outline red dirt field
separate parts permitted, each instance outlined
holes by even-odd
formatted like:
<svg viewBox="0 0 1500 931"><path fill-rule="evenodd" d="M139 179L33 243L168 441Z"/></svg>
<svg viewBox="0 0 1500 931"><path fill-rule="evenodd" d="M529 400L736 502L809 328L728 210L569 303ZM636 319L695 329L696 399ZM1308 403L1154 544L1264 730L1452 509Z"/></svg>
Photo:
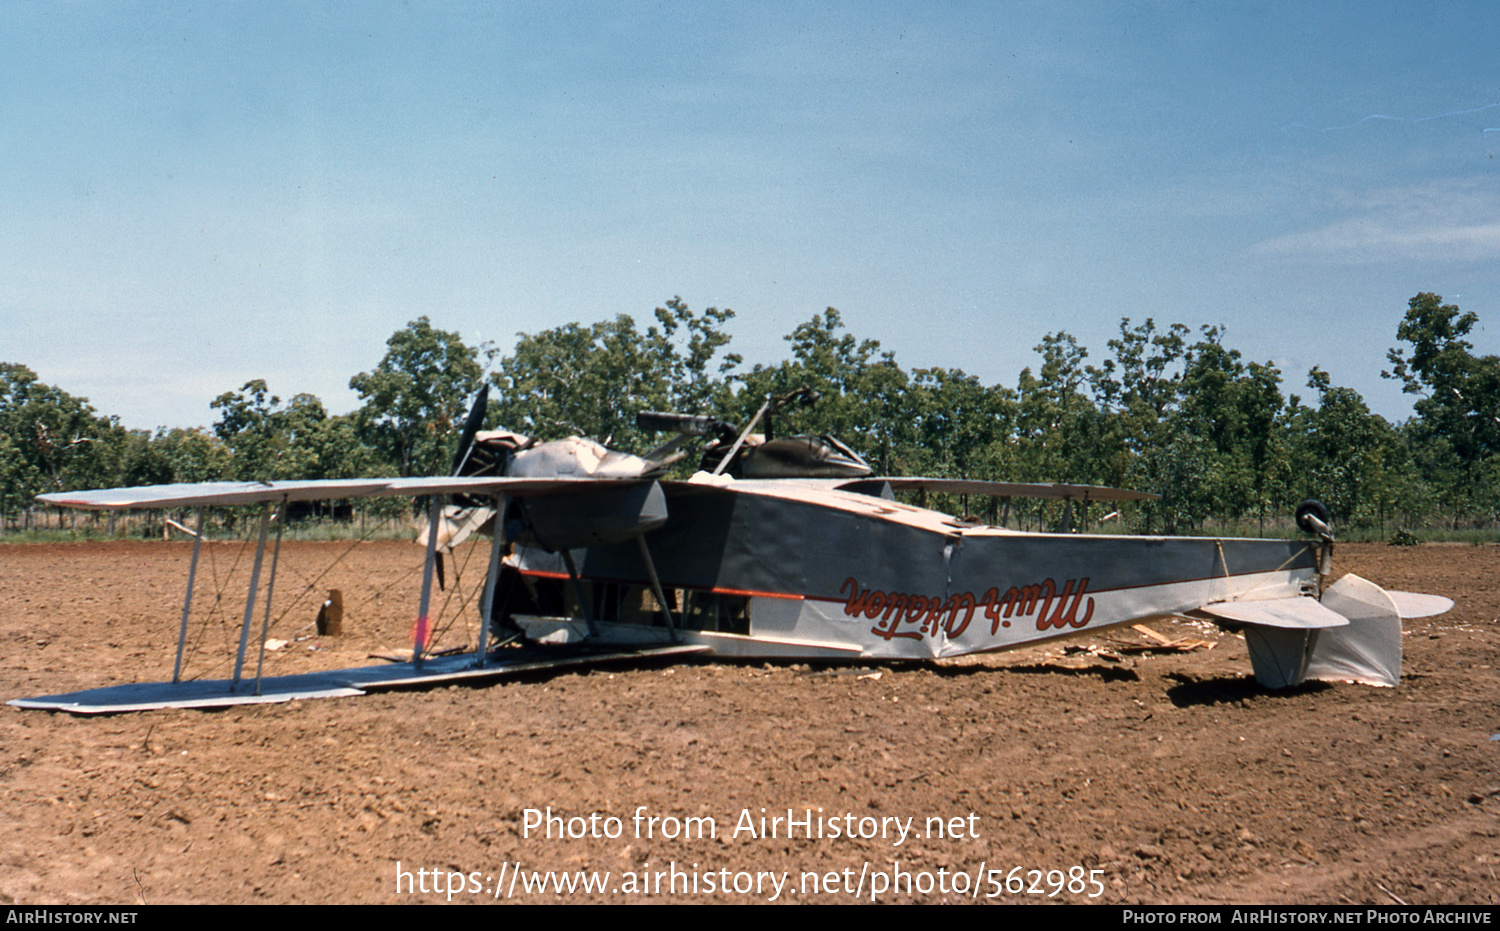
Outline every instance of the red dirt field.
<svg viewBox="0 0 1500 931"><path fill-rule="evenodd" d="M205 711L173 710L92 718L0 707L0 902L13 904L529 902L979 902L1495 904L1500 881L1500 684L1496 677L1500 546L1343 546L1335 563L1389 588L1447 594L1458 604L1447 616L1409 621L1400 689L1324 684L1276 694L1255 685L1241 639L1189 621L1155 625L1160 634L1212 641L1213 650L1167 651L1129 628L1042 649L921 666L852 668L706 662L598 668L489 685ZM175 542L0 546L0 700L170 677L189 547ZM368 663L367 653L409 644L420 555L409 543L367 543L325 578L316 574L346 543L288 543L276 583L280 606L312 587L271 633L292 643L267 657L267 674ZM242 604L239 584L225 591L221 621L205 609L241 548L217 543L201 571L189 675L227 676ZM347 608L344 637L298 640L327 588L342 588ZM603 891L558 890L555 882L583 878ZM445 638L463 643L462 621Z"/></svg>

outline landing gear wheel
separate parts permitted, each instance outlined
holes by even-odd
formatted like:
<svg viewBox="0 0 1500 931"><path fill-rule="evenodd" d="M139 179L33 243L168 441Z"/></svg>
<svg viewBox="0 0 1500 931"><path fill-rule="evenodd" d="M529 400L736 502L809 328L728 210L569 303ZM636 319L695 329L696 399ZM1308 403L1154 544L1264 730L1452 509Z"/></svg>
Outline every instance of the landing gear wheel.
<svg viewBox="0 0 1500 931"><path fill-rule="evenodd" d="M1319 535L1330 532L1332 519L1330 510L1320 501L1310 499L1300 503L1295 512L1295 521L1298 527L1308 534Z"/></svg>

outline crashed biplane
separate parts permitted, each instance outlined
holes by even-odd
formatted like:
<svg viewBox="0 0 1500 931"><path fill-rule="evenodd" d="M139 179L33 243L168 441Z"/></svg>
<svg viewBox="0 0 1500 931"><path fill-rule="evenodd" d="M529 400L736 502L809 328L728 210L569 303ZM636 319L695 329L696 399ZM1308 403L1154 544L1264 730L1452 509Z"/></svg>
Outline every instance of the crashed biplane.
<svg viewBox="0 0 1500 931"><path fill-rule="evenodd" d="M898 490L1001 497L1044 497L1075 504L1151 498L1141 493L1100 487L875 476L858 454L831 437L771 437L751 431L787 404L816 398L806 389L769 401L743 430L708 417L642 412L639 426L677 435L645 456L628 455L579 438L542 443L508 432L479 432L486 402L483 392L466 424L452 475L425 478L176 485L51 494L40 500L61 507L104 509L262 505L258 544L231 679L129 685L9 703L85 713L278 701L493 678L522 671L615 658L700 654L835 662L921 660L1008 649L1188 613L1243 631L1257 680L1274 689L1319 679L1394 686L1401 675L1401 619L1440 613L1453 606L1445 597L1386 591L1352 575L1330 585L1332 537L1325 508L1307 501L1295 516L1310 540L1227 539L1023 532L961 519L894 499ZM277 678L246 674L270 509L297 501L379 495L429 496L426 569L410 662ZM482 635L469 654L425 656L430 591L446 552L477 530L491 535L490 560L480 605ZM698 473L686 481L663 478L691 438L706 439ZM179 673L199 547L195 544L178 645Z"/></svg>

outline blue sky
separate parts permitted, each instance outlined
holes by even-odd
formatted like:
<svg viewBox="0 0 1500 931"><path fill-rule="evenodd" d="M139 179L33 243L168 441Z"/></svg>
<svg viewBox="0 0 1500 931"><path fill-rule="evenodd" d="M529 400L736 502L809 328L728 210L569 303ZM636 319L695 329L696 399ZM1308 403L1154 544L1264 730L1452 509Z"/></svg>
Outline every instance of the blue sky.
<svg viewBox="0 0 1500 931"><path fill-rule="evenodd" d="M1228 345L1283 369L1286 390L1307 396L1306 370L1318 364L1393 420L1409 416L1409 398L1379 375L1409 297L1430 290L1480 316L1476 350L1496 354L1500 300L1500 69L1493 8L1484 3L835 3L100 3L8 3L0 13L0 256L0 361L20 363L134 428L209 425L213 397L261 377L283 398L310 391L339 413L357 406L347 379L377 364L390 334L416 317L508 351L517 334L627 313L643 321L668 298L735 309L733 349L754 363L780 360L793 327L832 305L858 337L878 339L907 368L944 365L1011 387L1045 333L1066 329L1101 359L1122 318L1226 327Z"/></svg>

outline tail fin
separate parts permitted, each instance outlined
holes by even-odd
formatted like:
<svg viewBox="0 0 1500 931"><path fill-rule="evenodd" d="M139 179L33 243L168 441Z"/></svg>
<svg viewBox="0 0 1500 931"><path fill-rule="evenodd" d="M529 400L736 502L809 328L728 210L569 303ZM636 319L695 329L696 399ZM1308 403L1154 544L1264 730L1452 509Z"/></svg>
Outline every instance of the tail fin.
<svg viewBox="0 0 1500 931"><path fill-rule="evenodd" d="M1296 686L1310 680L1356 682L1373 686L1395 687L1399 682L1402 662L1401 613L1391 595L1377 585L1352 574L1347 575L1324 591L1320 604L1348 620L1347 625L1294 629L1250 623L1243 630L1257 681L1268 688L1278 689Z"/></svg>
<svg viewBox="0 0 1500 931"><path fill-rule="evenodd" d="M1296 686L1304 682L1311 651L1320 631L1281 628L1248 624L1242 629L1257 682L1268 689L1282 689Z"/></svg>
<svg viewBox="0 0 1500 931"><path fill-rule="evenodd" d="M1351 573L1323 592L1322 603L1351 620L1348 626L1317 631L1304 678L1323 681L1349 681L1376 686L1395 687L1399 682L1402 664L1402 632L1401 615L1393 598L1379 586Z"/></svg>

